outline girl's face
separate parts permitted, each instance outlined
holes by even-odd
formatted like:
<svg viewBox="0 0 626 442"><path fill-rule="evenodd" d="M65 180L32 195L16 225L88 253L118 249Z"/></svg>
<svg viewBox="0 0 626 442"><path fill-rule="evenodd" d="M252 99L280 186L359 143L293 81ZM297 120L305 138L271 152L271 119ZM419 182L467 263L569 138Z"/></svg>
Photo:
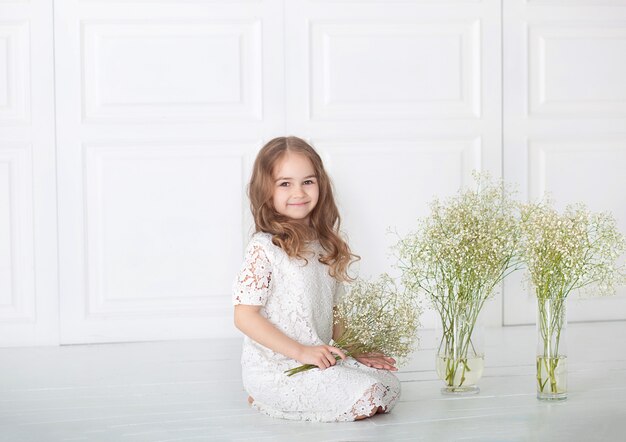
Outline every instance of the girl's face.
<svg viewBox="0 0 626 442"><path fill-rule="evenodd" d="M297 153L287 152L279 162L275 165L273 177L274 181L273 200L273 204L277 212L292 219L302 221L309 225L309 216L317 204L319 196L319 191L318 180L312 163L306 156Z"/></svg>

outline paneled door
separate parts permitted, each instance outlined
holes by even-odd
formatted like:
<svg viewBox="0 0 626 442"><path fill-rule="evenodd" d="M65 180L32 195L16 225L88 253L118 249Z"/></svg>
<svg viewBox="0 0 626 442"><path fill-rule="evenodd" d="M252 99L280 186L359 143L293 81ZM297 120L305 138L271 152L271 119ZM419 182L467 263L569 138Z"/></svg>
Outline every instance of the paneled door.
<svg viewBox="0 0 626 442"><path fill-rule="evenodd" d="M503 18L504 40L504 178L519 184L522 198L535 201L548 191L561 209L568 203L585 202L592 211L610 210L618 220L618 227L626 233L626 120L626 1L506 0L504 4ZM626 288L622 287L617 296L600 298L576 295L568 305L569 320L577 321L626 319ZM521 274L505 282L504 299L504 324L535 323L535 298L522 283Z"/></svg>
<svg viewBox="0 0 626 442"><path fill-rule="evenodd" d="M60 0L55 2L56 93L58 142L61 343L73 343L234 336L230 295L235 269L240 266L248 225L245 191L251 160L263 141L284 131L282 2L274 0L259 2L120 2Z"/></svg>
<svg viewBox="0 0 626 442"><path fill-rule="evenodd" d="M287 131L310 138L323 155L334 180L344 227L354 251L361 256L359 274L367 279L386 271L396 274L391 247L398 239L388 229L404 234L416 228L417 219L427 214L429 200L453 194L461 185L472 185L471 170L488 171L495 177L501 177L501 10L499 0L471 1L331 1L291 0L285 2L287 91ZM502 304L499 295L485 307L486 324L500 325ZM435 325L435 314L429 311L422 321L427 328Z"/></svg>
<svg viewBox="0 0 626 442"><path fill-rule="evenodd" d="M58 343L58 307L56 195L53 47L52 1L34 0L29 2L0 2L0 346L47 345Z"/></svg>

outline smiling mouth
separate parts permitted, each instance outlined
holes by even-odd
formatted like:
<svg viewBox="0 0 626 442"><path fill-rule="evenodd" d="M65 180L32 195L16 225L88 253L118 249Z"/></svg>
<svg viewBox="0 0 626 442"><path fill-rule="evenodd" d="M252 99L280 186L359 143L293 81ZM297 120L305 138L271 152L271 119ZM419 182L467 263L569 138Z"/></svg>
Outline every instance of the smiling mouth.
<svg viewBox="0 0 626 442"><path fill-rule="evenodd" d="M305 203L293 203L287 205L289 206L303 206L309 203L307 202L303 202Z"/></svg>

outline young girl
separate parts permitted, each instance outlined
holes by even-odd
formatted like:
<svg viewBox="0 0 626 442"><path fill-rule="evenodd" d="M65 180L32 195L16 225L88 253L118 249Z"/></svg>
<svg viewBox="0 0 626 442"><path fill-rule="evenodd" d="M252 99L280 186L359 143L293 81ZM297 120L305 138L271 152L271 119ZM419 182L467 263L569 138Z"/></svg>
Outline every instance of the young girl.
<svg viewBox="0 0 626 442"><path fill-rule="evenodd" d="M342 330L340 325L333 326L333 307L341 300L341 281L348 281L347 268L356 258L339 235L340 218L334 201L330 180L325 171L320 157L310 145L298 137L279 137L268 142L257 155L249 187L249 193L256 229L245 253L245 262L235 284L233 297L235 325L245 334L242 358L243 383L253 407L268 415L288 419L315 421L352 421L390 411L400 397L400 382L390 371L395 371L395 360L380 354L372 354L357 358L347 358L341 350L330 345L331 338L337 338ZM284 371L303 364L314 364L320 368L287 377ZM335 354L341 358L338 363Z"/></svg>

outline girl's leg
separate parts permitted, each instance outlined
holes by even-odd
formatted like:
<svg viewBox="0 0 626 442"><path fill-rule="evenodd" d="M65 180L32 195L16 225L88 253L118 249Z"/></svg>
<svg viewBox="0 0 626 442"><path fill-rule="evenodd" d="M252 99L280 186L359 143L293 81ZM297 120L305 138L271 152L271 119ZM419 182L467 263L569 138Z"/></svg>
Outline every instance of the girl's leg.
<svg viewBox="0 0 626 442"><path fill-rule="evenodd" d="M368 415L362 415L355 417L355 420L361 420L370 417L374 416L376 414L382 414L386 412L386 407L380 406L372 409L371 413Z"/></svg>
<svg viewBox="0 0 626 442"><path fill-rule="evenodd" d="M254 399L250 396L249 395L247 400L250 406L254 401Z"/></svg>
<svg viewBox="0 0 626 442"><path fill-rule="evenodd" d="M386 406L375 406L376 402L380 403L380 399L386 395L387 391L384 385L380 383L376 383L371 386L360 399L356 402L351 411L351 414L354 420L361 420L373 416L378 413L384 413L388 410Z"/></svg>

